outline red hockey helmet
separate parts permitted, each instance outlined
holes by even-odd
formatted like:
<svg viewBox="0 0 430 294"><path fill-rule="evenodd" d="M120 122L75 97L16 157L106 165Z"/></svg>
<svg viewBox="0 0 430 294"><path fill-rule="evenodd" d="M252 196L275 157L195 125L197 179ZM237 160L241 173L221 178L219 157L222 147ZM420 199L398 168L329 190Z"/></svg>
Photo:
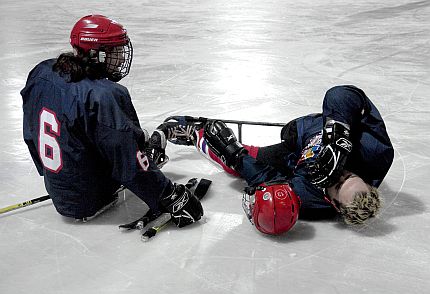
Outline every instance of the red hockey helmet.
<svg viewBox="0 0 430 294"><path fill-rule="evenodd" d="M102 15L87 15L89 16L82 17L74 26L71 32L70 38L70 42L73 47L79 48L85 52L87 52L92 49L97 50L103 47L109 47L125 45L129 42L127 32L122 25Z"/></svg>
<svg viewBox="0 0 430 294"><path fill-rule="evenodd" d="M113 20L101 15L88 15L77 21L71 32L70 39L70 43L75 50L75 54L82 54L89 57L91 62L98 63L102 63L106 64L107 77L112 80L118 81L128 74L131 66L133 51L131 43L128 37L127 32L122 25Z"/></svg>
<svg viewBox="0 0 430 294"><path fill-rule="evenodd" d="M243 201L243 207L250 220L255 226L260 231L267 234L278 235L288 231L294 226L298 218L300 206L300 199L291 188L289 184L285 183L264 183L257 187L254 195L244 194Z"/></svg>

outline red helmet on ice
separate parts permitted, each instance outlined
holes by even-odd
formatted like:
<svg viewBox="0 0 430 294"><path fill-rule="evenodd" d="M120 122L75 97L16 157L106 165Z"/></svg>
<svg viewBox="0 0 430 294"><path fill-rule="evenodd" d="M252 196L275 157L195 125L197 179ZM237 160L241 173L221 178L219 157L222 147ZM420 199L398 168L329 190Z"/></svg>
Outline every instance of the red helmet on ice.
<svg viewBox="0 0 430 294"><path fill-rule="evenodd" d="M294 225L298 218L300 206L300 199L293 191L288 183L263 183L255 189L255 193L250 195L249 193L244 194L243 201L243 207L250 220L255 226L260 231L267 234L277 235L289 231Z"/></svg>
<svg viewBox="0 0 430 294"><path fill-rule="evenodd" d="M129 73L132 59L133 51L132 45L128 37L127 32L122 25L113 20L101 15L88 15L78 20L71 31L70 42L75 51L75 55L81 55L89 57L89 62L105 64L106 66L107 77L112 80L118 81L124 77Z"/></svg>

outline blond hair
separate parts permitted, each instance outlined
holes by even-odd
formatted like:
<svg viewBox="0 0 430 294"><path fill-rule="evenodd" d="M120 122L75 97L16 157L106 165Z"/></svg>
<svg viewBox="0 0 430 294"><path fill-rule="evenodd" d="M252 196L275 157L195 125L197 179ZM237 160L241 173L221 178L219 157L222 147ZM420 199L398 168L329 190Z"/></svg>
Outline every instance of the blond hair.
<svg viewBox="0 0 430 294"><path fill-rule="evenodd" d="M377 188L370 186L368 192L364 191L357 192L354 196L353 201L346 205L342 205L340 208L340 214L342 215L343 219L346 224L362 224L370 218L375 216L378 212L381 206L381 200Z"/></svg>

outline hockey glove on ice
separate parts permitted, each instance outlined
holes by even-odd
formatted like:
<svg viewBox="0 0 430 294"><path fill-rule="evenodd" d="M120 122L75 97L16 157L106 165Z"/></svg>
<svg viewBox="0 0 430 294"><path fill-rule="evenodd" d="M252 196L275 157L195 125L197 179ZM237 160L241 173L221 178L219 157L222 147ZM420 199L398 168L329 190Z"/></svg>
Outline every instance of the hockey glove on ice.
<svg viewBox="0 0 430 294"><path fill-rule="evenodd" d="M174 184L174 191L169 195L164 197L160 200L160 204L171 214L173 223L180 228L188 225L193 223L197 221L202 217L203 213L203 208L200 202L196 196L184 185L180 184Z"/></svg>

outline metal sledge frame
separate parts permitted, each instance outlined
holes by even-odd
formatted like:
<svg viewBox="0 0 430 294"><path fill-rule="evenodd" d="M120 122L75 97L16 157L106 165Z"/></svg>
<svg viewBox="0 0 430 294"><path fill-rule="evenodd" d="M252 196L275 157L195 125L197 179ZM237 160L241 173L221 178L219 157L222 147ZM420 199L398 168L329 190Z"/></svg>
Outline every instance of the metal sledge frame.
<svg viewBox="0 0 430 294"><path fill-rule="evenodd" d="M264 122L252 121L235 120L217 119L201 117L183 116L182 116L169 116L163 121L166 122L172 119L178 121L178 117L184 117L186 121L187 120L191 122L206 122L212 120L219 120L224 122L225 123L234 124L238 125L238 138L239 142L242 142L242 126L245 125L267 126L283 127L287 124L283 123Z"/></svg>
<svg viewBox="0 0 430 294"><path fill-rule="evenodd" d="M285 126L285 123L281 123L261 122L248 121L230 120L222 120L223 122L228 123L237 124L238 126L238 138L239 142L242 142L242 127L244 124L247 125L266 126L272 126L281 127Z"/></svg>

